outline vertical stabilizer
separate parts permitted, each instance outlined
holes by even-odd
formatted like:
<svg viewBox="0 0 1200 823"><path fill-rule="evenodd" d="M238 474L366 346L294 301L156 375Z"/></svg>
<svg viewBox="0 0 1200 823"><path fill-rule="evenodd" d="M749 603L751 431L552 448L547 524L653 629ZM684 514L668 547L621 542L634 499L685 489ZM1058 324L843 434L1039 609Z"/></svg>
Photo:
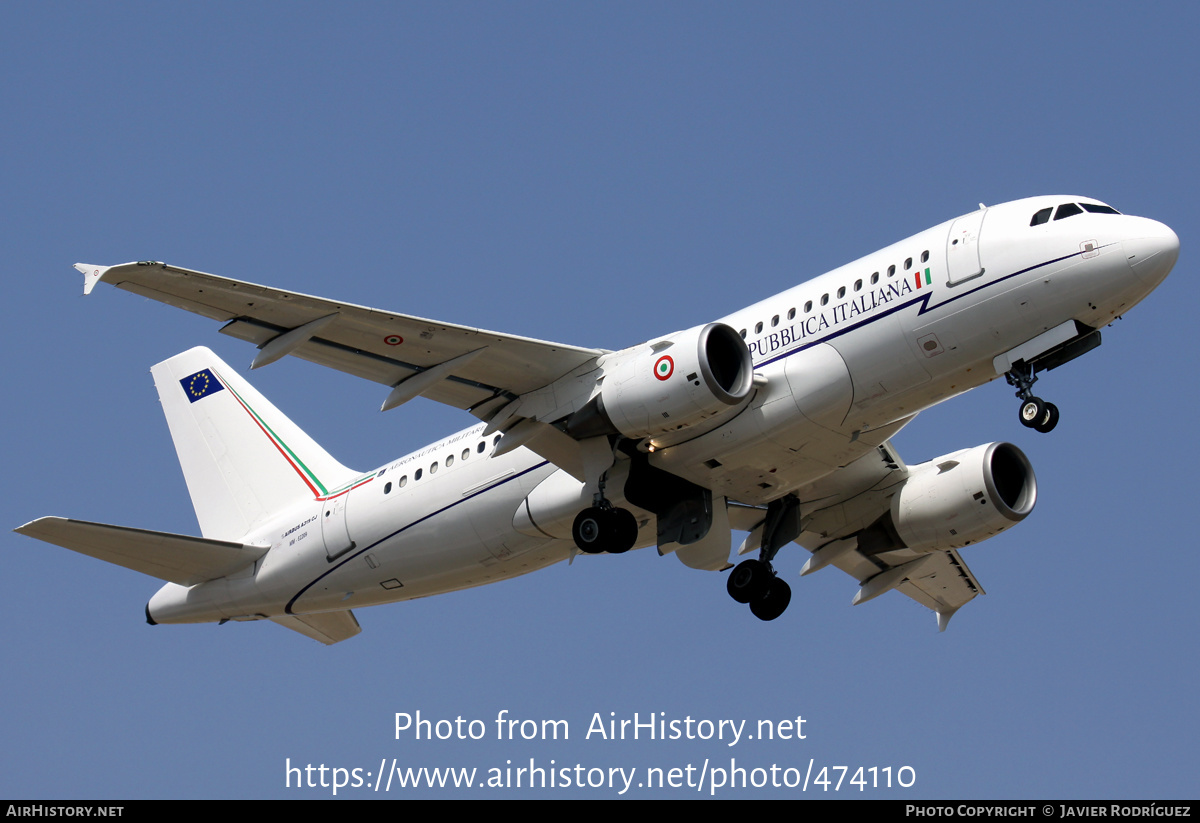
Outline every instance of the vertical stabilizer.
<svg viewBox="0 0 1200 823"><path fill-rule="evenodd" d="M276 513L304 499L318 499L337 493L358 475L338 462L211 351L199 346L153 366L152 373L202 532L205 538L236 541Z"/></svg>

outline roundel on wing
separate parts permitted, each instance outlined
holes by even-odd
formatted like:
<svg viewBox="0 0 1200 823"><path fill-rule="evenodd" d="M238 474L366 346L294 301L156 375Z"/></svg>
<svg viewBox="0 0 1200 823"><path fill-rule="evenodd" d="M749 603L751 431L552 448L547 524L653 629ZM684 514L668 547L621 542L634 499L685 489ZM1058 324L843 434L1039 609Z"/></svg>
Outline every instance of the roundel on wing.
<svg viewBox="0 0 1200 823"><path fill-rule="evenodd" d="M400 335L396 335L392 334L394 335L389 335L384 338L385 343L390 346L395 346L399 345L403 343L403 339Z"/></svg>
<svg viewBox="0 0 1200 823"><path fill-rule="evenodd" d="M664 381L672 376L674 369L674 363L672 358L668 355L664 355L655 362L654 369L654 374L657 379Z"/></svg>

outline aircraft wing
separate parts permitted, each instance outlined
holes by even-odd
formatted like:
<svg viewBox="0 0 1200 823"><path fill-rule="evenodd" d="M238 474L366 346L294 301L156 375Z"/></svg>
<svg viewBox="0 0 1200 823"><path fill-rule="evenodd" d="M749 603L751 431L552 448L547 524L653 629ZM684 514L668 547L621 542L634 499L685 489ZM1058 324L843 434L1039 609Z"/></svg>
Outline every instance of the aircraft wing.
<svg viewBox="0 0 1200 823"><path fill-rule="evenodd" d="M893 588L936 613L940 630L944 630L952 614L984 590L956 550L920 553L888 542L878 524L891 507L891 500L910 473L888 441L853 463L797 491L802 514L801 533L794 541L814 554L800 574L805 575L833 565L854 578L861 585L852 603L861 604ZM750 534L739 550L739 555L758 549L764 510L737 505L729 517L735 528L750 529Z"/></svg>
<svg viewBox="0 0 1200 823"><path fill-rule="evenodd" d="M276 289L149 261L107 267L84 264L74 266L85 275L85 295L101 282L223 322L222 333L256 344L260 350L252 368L265 365L289 354L391 387L406 383L389 396L384 408L390 408L419 395L462 409L471 409L493 398L512 399L545 386L602 354L602 350L576 347L456 325ZM502 405L498 399L489 409Z"/></svg>

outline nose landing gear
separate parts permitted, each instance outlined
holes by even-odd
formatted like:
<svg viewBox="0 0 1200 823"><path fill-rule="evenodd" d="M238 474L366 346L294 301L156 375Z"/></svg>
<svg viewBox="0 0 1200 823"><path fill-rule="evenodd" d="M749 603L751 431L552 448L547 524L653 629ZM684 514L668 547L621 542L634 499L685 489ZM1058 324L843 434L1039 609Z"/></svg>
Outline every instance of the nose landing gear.
<svg viewBox="0 0 1200 823"><path fill-rule="evenodd" d="M1039 432L1046 433L1054 429L1059 419L1059 412L1056 406L1037 397L1031 395L1023 401L1019 411L1019 417L1022 424Z"/></svg>
<svg viewBox="0 0 1200 823"><path fill-rule="evenodd" d="M1019 411L1019 419L1022 425L1042 433L1048 433L1056 427L1060 417L1058 407L1033 395L1031 389L1037 378L1032 364L1020 362L1005 374L1007 382L1017 388L1016 394L1022 401Z"/></svg>

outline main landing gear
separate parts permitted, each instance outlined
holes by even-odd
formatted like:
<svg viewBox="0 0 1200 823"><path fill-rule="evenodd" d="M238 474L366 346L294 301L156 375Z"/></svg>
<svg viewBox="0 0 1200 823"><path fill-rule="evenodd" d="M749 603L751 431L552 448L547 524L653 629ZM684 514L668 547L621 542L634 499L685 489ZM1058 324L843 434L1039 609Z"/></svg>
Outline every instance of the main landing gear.
<svg viewBox="0 0 1200 823"><path fill-rule="evenodd" d="M791 600L791 587L778 576L770 562L782 546L799 536L800 528L799 501L793 494L769 503L764 525L759 559L747 559L735 567L727 581L727 592L738 603L749 604L752 614L764 621L774 620L786 610Z"/></svg>
<svg viewBox="0 0 1200 823"><path fill-rule="evenodd" d="M790 586L783 580L779 578L770 563L755 559L747 559L734 568L727 582L727 591L736 602L749 604L751 612L761 620L768 621L773 620L781 615L790 603L791 595Z"/></svg>
<svg viewBox="0 0 1200 823"><path fill-rule="evenodd" d="M1016 394L1022 401L1019 411L1019 417L1021 424L1042 433L1047 433L1054 429L1059 421L1059 410L1055 405L1033 395L1031 389L1037 378L1032 365L1021 362L1005 375L1007 382L1017 388Z"/></svg>
<svg viewBox="0 0 1200 823"><path fill-rule="evenodd" d="M625 509L614 507L605 500L601 505L593 506L585 509L576 516L572 528L572 536L577 548L588 554L609 553L615 554L627 552L636 542L638 531L638 524L633 514Z"/></svg>
<svg viewBox="0 0 1200 823"><path fill-rule="evenodd" d="M624 553L633 547L637 540L638 524L633 514L625 509L614 507L604 496L604 479L594 497L594 505L581 511L575 518L572 528L572 537L576 545L582 552L590 554L608 553L613 554Z"/></svg>

